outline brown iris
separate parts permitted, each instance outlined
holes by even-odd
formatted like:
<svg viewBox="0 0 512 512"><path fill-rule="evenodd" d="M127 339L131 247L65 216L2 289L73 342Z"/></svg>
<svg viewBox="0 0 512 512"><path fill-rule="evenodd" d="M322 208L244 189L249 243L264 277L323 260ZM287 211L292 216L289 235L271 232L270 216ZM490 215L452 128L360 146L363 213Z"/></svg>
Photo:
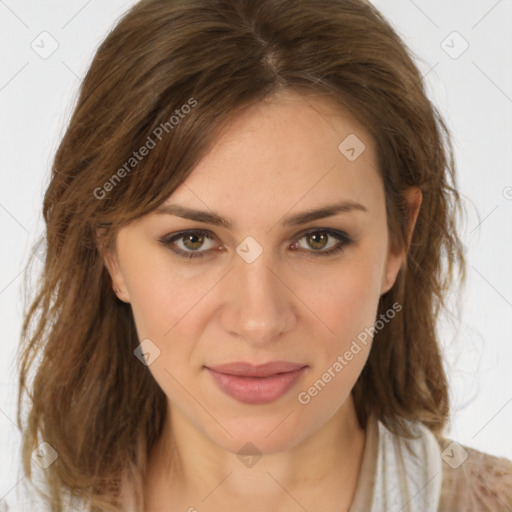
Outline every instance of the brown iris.
<svg viewBox="0 0 512 512"><path fill-rule="evenodd" d="M189 249L191 250L195 250L200 249L204 242L204 236L198 233L191 233L182 237L184 245ZM189 246L188 243L189 242L194 246Z"/></svg>
<svg viewBox="0 0 512 512"><path fill-rule="evenodd" d="M328 234L324 232L315 232L317 233L312 233L308 235L306 235L308 240L308 245L314 249L320 249L324 248L327 242L328 238ZM320 243L320 246L315 245ZM312 243L309 241L314 240Z"/></svg>

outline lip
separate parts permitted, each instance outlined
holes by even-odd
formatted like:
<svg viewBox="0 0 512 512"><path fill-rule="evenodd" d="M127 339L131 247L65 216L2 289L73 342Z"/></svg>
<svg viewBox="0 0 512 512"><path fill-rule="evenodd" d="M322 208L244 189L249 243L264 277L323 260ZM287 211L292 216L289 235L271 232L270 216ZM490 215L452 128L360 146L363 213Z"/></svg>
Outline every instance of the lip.
<svg viewBox="0 0 512 512"><path fill-rule="evenodd" d="M288 392L297 382L307 368L307 365L281 361L277 361L259 365L243 362L236 362L219 365L212 367L205 367L221 391L240 402L248 404L263 404L273 402Z"/></svg>
<svg viewBox="0 0 512 512"><path fill-rule="evenodd" d="M209 369L219 373L245 377L266 377L274 375L293 371L305 366L304 364L282 361L274 361L263 364L257 365L247 362L234 362L208 367Z"/></svg>

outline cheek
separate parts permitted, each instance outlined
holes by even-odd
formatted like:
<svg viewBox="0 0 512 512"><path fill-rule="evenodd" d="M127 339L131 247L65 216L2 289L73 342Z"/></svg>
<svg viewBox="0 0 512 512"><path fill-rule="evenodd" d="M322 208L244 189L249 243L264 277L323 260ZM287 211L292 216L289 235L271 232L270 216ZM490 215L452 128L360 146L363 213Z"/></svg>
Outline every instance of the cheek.
<svg viewBox="0 0 512 512"><path fill-rule="evenodd" d="M372 332L370 328L374 326L378 306L381 274L379 260L371 256L366 259L358 252L358 259L339 267L341 271L331 273L329 284L322 293L317 293L315 300L315 310L319 312L322 322L318 322L316 339L320 342L311 374L304 384L297 398L298 402L308 408L304 409L321 419L334 412L345 400L358 378L366 362L372 343ZM331 332L327 335L324 324L328 326Z"/></svg>
<svg viewBox="0 0 512 512"><path fill-rule="evenodd" d="M213 307L211 301L212 291L223 275L216 272L207 272L193 265L187 266L174 261L165 251L157 250L146 247L145 251L134 251L125 261L125 280L139 340L143 343L148 339L152 342L148 345L158 354L148 368L157 382L167 395L175 402L185 407L189 398L180 383L188 382L187 388L190 388L191 379L195 378L194 354Z"/></svg>
<svg viewBox="0 0 512 512"><path fill-rule="evenodd" d="M168 300L168 296L165 292L171 284L163 272L161 266L145 258L138 258L134 253L126 263L127 273L126 284L134 317L140 338L159 338L165 331L169 329L172 318L168 318L169 313L174 310Z"/></svg>
<svg viewBox="0 0 512 512"><path fill-rule="evenodd" d="M330 272L323 289L316 288L317 292L313 298L315 310L324 322L335 334L335 341L339 349L341 343L348 343L366 328L370 327L375 322L380 294L382 274L382 259L374 247L366 251L360 250L352 257L341 264L338 271Z"/></svg>
<svg viewBox="0 0 512 512"><path fill-rule="evenodd" d="M192 311L199 298L207 292L208 284L203 275L189 276L190 272L182 265L175 263L166 251L139 243L125 258L123 271L138 332L140 337L150 337L163 341L169 337L174 329L179 328L179 323L186 315Z"/></svg>
<svg viewBox="0 0 512 512"><path fill-rule="evenodd" d="M189 370L191 353L194 349L197 330L201 328L196 314L201 304L200 300L213 284L199 276L192 278L181 266L174 264L165 252L147 248L144 252L133 252L125 261L125 281L129 296L137 333L141 343L155 354L148 368L156 381L168 396L173 397L173 401L183 405L187 403L187 395L180 384L190 379ZM146 339L152 341L148 346Z"/></svg>

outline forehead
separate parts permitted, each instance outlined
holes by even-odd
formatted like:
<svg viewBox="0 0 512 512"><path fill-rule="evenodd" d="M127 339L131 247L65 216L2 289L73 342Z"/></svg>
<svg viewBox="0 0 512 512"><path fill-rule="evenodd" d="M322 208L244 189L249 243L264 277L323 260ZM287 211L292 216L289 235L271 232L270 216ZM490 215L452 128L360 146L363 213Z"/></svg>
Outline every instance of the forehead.
<svg viewBox="0 0 512 512"><path fill-rule="evenodd" d="M323 96L315 95L305 95L287 91L250 106L222 131L212 149L199 163L184 183L173 194L167 202L174 203L182 200L197 206L204 206L242 202L245 207L280 209L289 209L294 202L300 201L303 208L314 207L319 201L362 198L372 201L381 191L380 177L377 168L374 142L367 130L355 119L348 109Z"/></svg>
<svg viewBox="0 0 512 512"><path fill-rule="evenodd" d="M229 153L250 155L259 159L269 156L275 159L284 155L289 159L291 154L306 154L312 151L316 156L317 150L321 150L334 158L338 157L341 150L339 146L347 137L357 140L372 154L374 142L368 132L347 108L326 95L314 94L303 94L288 91L277 94L249 107L241 114L230 122L218 137L217 143L207 158L210 164L220 152L222 157ZM256 152L266 148L273 151Z"/></svg>

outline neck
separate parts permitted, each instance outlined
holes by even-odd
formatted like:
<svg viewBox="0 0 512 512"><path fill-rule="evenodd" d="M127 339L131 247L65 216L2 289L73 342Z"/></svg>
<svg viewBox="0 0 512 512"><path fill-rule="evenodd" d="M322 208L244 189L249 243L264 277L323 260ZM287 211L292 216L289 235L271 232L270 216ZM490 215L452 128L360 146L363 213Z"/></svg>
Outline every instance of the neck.
<svg viewBox="0 0 512 512"><path fill-rule="evenodd" d="M259 459L242 459L238 454L226 450L215 443L178 413L170 408L161 437L150 455L145 482L146 510L150 511L164 509L162 504L167 503L165 510L169 510L169 503L176 503L176 510L194 510L194 507L210 510L226 510L242 509L248 512L264 508L274 510L289 510L293 502L308 510L319 509L319 502L324 503L323 512L348 510L355 491L365 443L365 433L358 422L351 394L348 399L324 425L312 435L290 449L262 455Z"/></svg>

